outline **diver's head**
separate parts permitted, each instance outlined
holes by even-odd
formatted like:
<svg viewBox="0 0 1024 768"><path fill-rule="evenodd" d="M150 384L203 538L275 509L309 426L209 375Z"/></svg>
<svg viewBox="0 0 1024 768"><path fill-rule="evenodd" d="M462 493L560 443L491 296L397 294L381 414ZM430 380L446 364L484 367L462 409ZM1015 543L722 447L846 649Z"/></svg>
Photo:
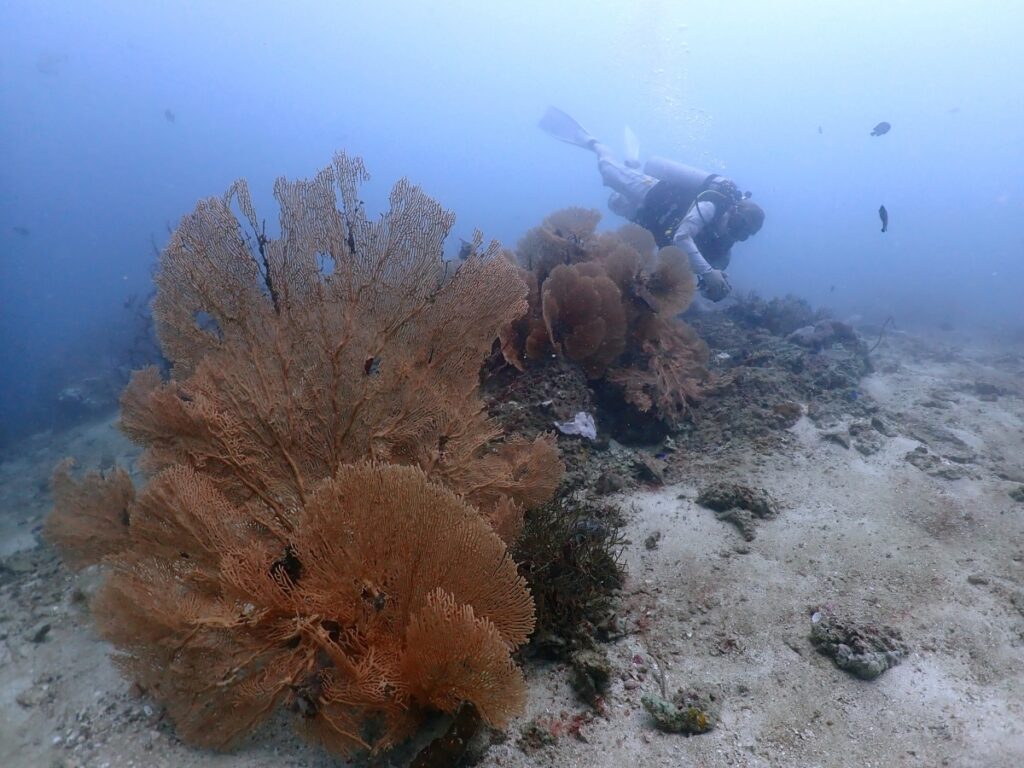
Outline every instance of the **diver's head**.
<svg viewBox="0 0 1024 768"><path fill-rule="evenodd" d="M727 213L726 228L730 237L737 241L744 241L759 231L763 225L765 215L763 209L748 198L744 198L736 203Z"/></svg>

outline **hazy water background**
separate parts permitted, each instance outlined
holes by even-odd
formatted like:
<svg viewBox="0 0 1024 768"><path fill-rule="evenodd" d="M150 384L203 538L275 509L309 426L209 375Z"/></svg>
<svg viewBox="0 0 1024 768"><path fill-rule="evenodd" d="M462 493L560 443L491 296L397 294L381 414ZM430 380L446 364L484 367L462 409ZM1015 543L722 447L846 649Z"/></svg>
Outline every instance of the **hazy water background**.
<svg viewBox="0 0 1024 768"><path fill-rule="evenodd" d="M666 155L731 176L768 211L760 235L735 249L730 275L736 289L796 295L877 321L891 314L905 327L950 323L992 334L1024 332L1024 99L1022 94L1024 2L824 2L808 0L705 2L411 2L57 2L9 0L0 7L0 438L44 424L55 392L90 371L102 372L123 344L126 297L147 292L154 246L199 197L222 193L236 176L248 178L259 210L273 221L272 184L275 176L309 177L340 148L362 156L373 176L364 199L378 211L395 179L406 174L459 215L455 234L469 237L475 227L509 245L552 210L572 204L604 208L605 197L591 154L553 141L535 127L546 105L559 105L610 145L621 149L625 123L640 136L642 153ZM890 232L881 235L876 209L884 203L891 214ZM881 119L894 125L886 137L867 135ZM621 222L606 212L605 226Z"/></svg>

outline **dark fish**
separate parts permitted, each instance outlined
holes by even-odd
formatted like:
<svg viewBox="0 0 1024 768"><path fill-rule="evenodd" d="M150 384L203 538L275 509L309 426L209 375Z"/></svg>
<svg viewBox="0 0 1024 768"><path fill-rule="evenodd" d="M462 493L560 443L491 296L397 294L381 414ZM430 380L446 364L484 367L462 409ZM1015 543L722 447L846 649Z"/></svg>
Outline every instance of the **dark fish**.
<svg viewBox="0 0 1024 768"><path fill-rule="evenodd" d="M872 131L870 135L873 136L880 136L885 134L891 129L891 125L887 122L884 121L877 124Z"/></svg>
<svg viewBox="0 0 1024 768"><path fill-rule="evenodd" d="M15 233L21 236L25 237L30 235L30 230L26 227L20 225L16 225L11 228Z"/></svg>
<svg viewBox="0 0 1024 768"><path fill-rule="evenodd" d="M879 216L881 220L882 224L881 232L887 232L888 222L889 220L888 213L884 205L881 205L878 211Z"/></svg>
<svg viewBox="0 0 1024 768"><path fill-rule="evenodd" d="M819 135L823 133L823 131L822 126L818 126L818 128L817 130Z"/></svg>
<svg viewBox="0 0 1024 768"><path fill-rule="evenodd" d="M169 109L165 109L163 113L164 117L168 122L173 123L176 121L176 116L174 112Z"/></svg>

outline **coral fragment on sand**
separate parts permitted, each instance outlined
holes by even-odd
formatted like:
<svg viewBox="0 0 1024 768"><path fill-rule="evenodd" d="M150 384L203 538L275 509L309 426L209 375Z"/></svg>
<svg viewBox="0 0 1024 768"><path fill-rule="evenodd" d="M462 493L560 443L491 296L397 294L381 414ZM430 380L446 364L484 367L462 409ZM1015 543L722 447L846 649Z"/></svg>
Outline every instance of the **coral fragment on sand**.
<svg viewBox="0 0 1024 768"><path fill-rule="evenodd" d="M603 694L607 692L610 683L612 670L607 655L602 649L595 648L578 650L571 655L570 660L572 671L570 682L578 697L583 701L591 705L596 705Z"/></svg>
<svg viewBox="0 0 1024 768"><path fill-rule="evenodd" d="M778 512L777 503L768 492L762 489L753 489L741 484L726 482L716 482L702 489L697 498L697 503L716 512L717 519L732 523L739 529L745 540L750 541L755 538L755 519L769 519L776 516Z"/></svg>
<svg viewBox="0 0 1024 768"><path fill-rule="evenodd" d="M812 615L811 641L819 652L833 659L836 666L864 680L874 679L901 661L908 654L908 648L898 630L891 627L871 624L859 624L839 618L825 610L817 610Z"/></svg>
<svg viewBox="0 0 1024 768"><path fill-rule="evenodd" d="M717 702L714 695L707 692L680 689L671 701L654 694L645 694L640 700L645 709L651 716L659 729L666 732L693 735L705 733L713 729L717 724L719 715Z"/></svg>

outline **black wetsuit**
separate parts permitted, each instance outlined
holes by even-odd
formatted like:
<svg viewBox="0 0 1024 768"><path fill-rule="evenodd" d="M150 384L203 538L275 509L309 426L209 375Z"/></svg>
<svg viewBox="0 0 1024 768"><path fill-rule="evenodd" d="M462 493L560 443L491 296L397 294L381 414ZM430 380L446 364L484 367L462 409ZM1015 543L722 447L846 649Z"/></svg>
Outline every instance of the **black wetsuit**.
<svg viewBox="0 0 1024 768"><path fill-rule="evenodd" d="M662 180L649 190L633 221L650 231L659 247L671 245L677 229L695 202L710 202L714 204L715 213L712 219L704 221L700 232L694 236L694 242L708 263L727 262L730 250L735 241L727 235L718 233L718 223L734 201L726 194L713 188L722 178L712 173L705 181L695 199L692 195L692 188Z"/></svg>

